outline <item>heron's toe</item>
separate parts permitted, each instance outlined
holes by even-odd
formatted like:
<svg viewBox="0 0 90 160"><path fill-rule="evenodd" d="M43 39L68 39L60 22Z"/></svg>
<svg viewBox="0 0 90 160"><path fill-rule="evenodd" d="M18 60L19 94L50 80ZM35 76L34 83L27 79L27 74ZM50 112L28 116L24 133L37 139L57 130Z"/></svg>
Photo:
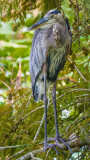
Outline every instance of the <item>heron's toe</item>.
<svg viewBox="0 0 90 160"><path fill-rule="evenodd" d="M47 149L52 148L53 148L57 154L59 154L58 150L54 147L57 146L55 143L50 144L52 143L48 144L50 143L44 143L44 153Z"/></svg>

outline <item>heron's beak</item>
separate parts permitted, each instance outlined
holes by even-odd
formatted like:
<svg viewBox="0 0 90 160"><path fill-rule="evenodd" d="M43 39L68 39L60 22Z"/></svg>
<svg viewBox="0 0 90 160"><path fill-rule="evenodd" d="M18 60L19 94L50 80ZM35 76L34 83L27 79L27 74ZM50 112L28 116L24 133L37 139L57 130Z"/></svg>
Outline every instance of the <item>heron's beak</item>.
<svg viewBox="0 0 90 160"><path fill-rule="evenodd" d="M50 19L47 17L45 17L43 18L32 26L28 29L28 31L31 30L42 27L42 26L46 24L46 22Z"/></svg>

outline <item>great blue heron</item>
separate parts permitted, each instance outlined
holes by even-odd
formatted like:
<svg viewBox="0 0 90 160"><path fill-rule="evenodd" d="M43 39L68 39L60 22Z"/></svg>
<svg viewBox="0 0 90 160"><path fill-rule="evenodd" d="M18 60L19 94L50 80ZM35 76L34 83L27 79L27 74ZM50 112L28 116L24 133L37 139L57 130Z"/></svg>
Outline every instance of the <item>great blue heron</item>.
<svg viewBox="0 0 90 160"><path fill-rule="evenodd" d="M32 43L32 45L30 57L30 72L32 87L33 94L34 100L35 101L42 99L44 100L45 114L45 133L44 152L47 148L51 147L57 152L58 152L55 147L56 146L60 147L58 141L60 141L66 145L70 151L71 152L72 152L69 146L64 139L62 139L59 135L58 124L57 119L56 100L56 85L57 77L60 71L64 66L65 63L67 59L67 56L70 50L71 46L71 39L72 39L70 27L68 20L65 15L61 12L57 10L49 10L51 11L47 12L45 16L39 21L28 29L29 30L31 30L36 29L34 35ZM51 139L54 140L55 140L55 143L54 144L50 144L48 143L47 132L47 105L48 101L46 93L48 88L52 82L53 84L52 95L54 110L55 119L56 135L55 139Z"/></svg>

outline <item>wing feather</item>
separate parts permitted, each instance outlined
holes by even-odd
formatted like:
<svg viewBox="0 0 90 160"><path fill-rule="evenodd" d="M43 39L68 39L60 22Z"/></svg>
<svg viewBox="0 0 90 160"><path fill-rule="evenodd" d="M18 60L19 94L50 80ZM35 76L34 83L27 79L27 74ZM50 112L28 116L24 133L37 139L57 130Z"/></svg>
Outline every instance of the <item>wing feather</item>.
<svg viewBox="0 0 90 160"><path fill-rule="evenodd" d="M41 47L41 41L42 33L40 29L36 29L34 35L32 45L31 51L29 64L30 66L30 73L32 85L32 88L34 86L37 78L42 69L42 67L45 61L45 52L44 48Z"/></svg>
<svg viewBox="0 0 90 160"><path fill-rule="evenodd" d="M52 49L57 50L58 52L59 47L56 43L56 41L54 41L53 28L48 28L50 29L36 29L34 33L34 37L33 38L31 51L29 64L30 66L30 72L32 87L34 100L37 100L38 98L38 89L36 83L38 79L39 75L42 71L42 70L44 63L45 62L47 57L50 52L48 52ZM66 25L67 23L66 31L68 32L64 32L63 28L61 27L59 23L58 24L59 30L59 34L58 32L61 41L60 41L62 45L62 48L60 44L61 51L65 46L70 45L70 49L71 47L71 36L69 23L67 20ZM56 54L56 50L54 54L55 56ZM60 71L60 68L57 69ZM64 65L64 61L63 59L63 63ZM59 55L58 55L59 57L61 56ZM63 67L62 63L61 64ZM59 42L59 39L58 40Z"/></svg>

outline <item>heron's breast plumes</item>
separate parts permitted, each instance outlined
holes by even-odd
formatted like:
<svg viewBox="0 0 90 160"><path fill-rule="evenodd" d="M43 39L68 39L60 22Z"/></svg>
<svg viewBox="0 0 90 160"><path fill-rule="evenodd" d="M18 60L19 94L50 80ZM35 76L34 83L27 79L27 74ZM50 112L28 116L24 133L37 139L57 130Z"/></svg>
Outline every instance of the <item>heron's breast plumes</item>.
<svg viewBox="0 0 90 160"><path fill-rule="evenodd" d="M62 47L61 47L57 49L55 48L50 50L48 54L47 61L47 67L48 65L47 72L47 79L52 81L56 81L54 80L56 79L58 74L63 67L66 61L67 57L66 54L67 56L68 50L68 46L64 46Z"/></svg>

